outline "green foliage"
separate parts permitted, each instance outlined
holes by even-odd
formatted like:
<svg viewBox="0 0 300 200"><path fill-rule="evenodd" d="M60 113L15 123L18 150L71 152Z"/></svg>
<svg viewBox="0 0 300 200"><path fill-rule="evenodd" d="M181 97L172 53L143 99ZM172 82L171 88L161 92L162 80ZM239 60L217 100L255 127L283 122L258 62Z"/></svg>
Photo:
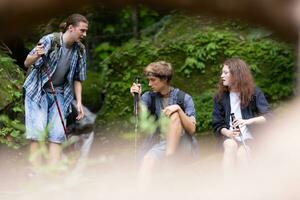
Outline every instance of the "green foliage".
<svg viewBox="0 0 300 200"><path fill-rule="evenodd" d="M106 59L115 49L115 47L111 46L111 44L107 42L106 42L99 44L94 50L94 54L95 54L97 59L100 61L102 61Z"/></svg>
<svg viewBox="0 0 300 200"><path fill-rule="evenodd" d="M224 58L223 52L228 48L238 42L237 36L234 32L224 31L218 31L211 29L204 32L201 32L196 35L192 43L187 45L186 51L187 57L184 65L180 68L180 72L183 72L188 78L192 72L197 71L202 72L200 73L205 73L206 65L213 65L220 64L220 61Z"/></svg>
<svg viewBox="0 0 300 200"><path fill-rule="evenodd" d="M24 76L22 72L12 59L5 55L0 53L0 78L2 82L0 86L0 142L16 149L26 143L25 142L23 134L25 129L22 120L23 120L24 110L22 94L22 84L24 80Z"/></svg>
<svg viewBox="0 0 300 200"><path fill-rule="evenodd" d="M101 70L100 75L103 79L102 87L107 91L104 107L100 117L102 120L107 121L114 119L122 120L127 118L132 115L133 101L129 89L135 76L141 76L144 67L150 63L159 60L165 60L171 63L176 73L172 84L191 94L194 98L197 115L197 127L199 132L210 130L213 97L220 74L222 62L227 58L235 57L239 57L245 60L250 66L257 84L265 93L270 103L275 104L292 96L295 76L295 59L294 48L290 45L277 41L271 38L271 33L257 27L251 27L238 22L229 26L225 23L221 24L205 18L188 17L181 15L174 15L169 18L157 34L151 37L146 37L139 41L132 40L126 43L121 47L116 49L106 60L100 63ZM147 90L147 83L145 79L142 79L143 91Z"/></svg>
<svg viewBox="0 0 300 200"><path fill-rule="evenodd" d="M92 112L96 112L100 109L103 102L102 101L103 86L103 84L105 84L103 80L104 78L99 75L99 73L91 71L88 71L87 74L87 78L83 83L83 91L82 96L83 104L89 108Z"/></svg>
<svg viewBox="0 0 300 200"><path fill-rule="evenodd" d="M215 91L213 90L209 90L205 91L198 96L199 95L194 96L195 108L196 110L197 126L199 132L203 132L211 130L211 118L212 118L211 114L213 110L213 102Z"/></svg>
<svg viewBox="0 0 300 200"><path fill-rule="evenodd" d="M4 115L0 115L0 127L1 125L0 134L0 142L7 145L7 146L15 148L18 148L26 143L24 136L25 128L24 124L18 120L17 119L11 120L8 116Z"/></svg>
<svg viewBox="0 0 300 200"><path fill-rule="evenodd" d="M154 133L158 127L160 127L161 135L162 138L164 138L166 134L168 124L170 123L170 119L163 114L160 116L158 120L156 120L154 116L152 116L145 106L143 106L142 104L140 105L141 111L139 114L139 131L140 131L149 135Z"/></svg>

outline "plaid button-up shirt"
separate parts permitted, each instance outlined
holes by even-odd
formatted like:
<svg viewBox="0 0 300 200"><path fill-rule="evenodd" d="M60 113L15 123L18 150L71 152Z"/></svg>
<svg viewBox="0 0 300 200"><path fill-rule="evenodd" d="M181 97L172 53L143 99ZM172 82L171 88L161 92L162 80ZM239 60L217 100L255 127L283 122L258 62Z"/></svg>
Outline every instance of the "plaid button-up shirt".
<svg viewBox="0 0 300 200"><path fill-rule="evenodd" d="M82 81L86 79L86 53L85 48L82 52L82 55L79 55L79 44L75 43L72 48L70 67L63 89L64 98L65 102L64 113L68 113L70 110L70 105L72 100L74 99L73 94L73 81ZM26 96L39 104L42 96L43 87L49 80L46 73L44 69L44 63L42 58L39 58L34 64L32 70L26 79L23 87L25 91ZM60 59L62 52L62 34L61 34L59 47L54 49L53 51L50 51L52 43L54 39L54 34L49 34L40 39L40 41L44 46L47 57L49 70L52 77L57 67L58 60ZM31 55L35 53L36 49L34 48L29 54Z"/></svg>

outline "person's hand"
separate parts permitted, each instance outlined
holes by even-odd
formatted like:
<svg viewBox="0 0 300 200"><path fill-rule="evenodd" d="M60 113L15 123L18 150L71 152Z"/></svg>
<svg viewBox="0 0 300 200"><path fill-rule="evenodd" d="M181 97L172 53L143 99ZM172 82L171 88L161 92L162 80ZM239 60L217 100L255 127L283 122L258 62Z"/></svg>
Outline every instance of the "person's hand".
<svg viewBox="0 0 300 200"><path fill-rule="evenodd" d="M83 118L85 114L83 108L82 104L80 103L82 102L77 102L77 110L78 114L76 118L76 120L79 120Z"/></svg>
<svg viewBox="0 0 300 200"><path fill-rule="evenodd" d="M233 127L239 127L237 126L242 127L246 125L250 125L252 123L251 119L237 119L233 121Z"/></svg>
<svg viewBox="0 0 300 200"><path fill-rule="evenodd" d="M130 89L131 94L134 96L135 93L139 94L140 97L142 91L141 84L139 84L133 83L133 84Z"/></svg>
<svg viewBox="0 0 300 200"><path fill-rule="evenodd" d="M240 129L235 129L231 130L227 130L227 132L226 136L230 138L233 138L240 135Z"/></svg>
<svg viewBox="0 0 300 200"><path fill-rule="evenodd" d="M176 105L172 105L168 106L164 109L161 111L168 117L169 117L175 112L179 111L181 109L179 105L175 104Z"/></svg>
<svg viewBox="0 0 300 200"><path fill-rule="evenodd" d="M45 52L44 45L42 43L38 43L36 47L35 48L35 54L38 56L36 57L40 57L45 54Z"/></svg>

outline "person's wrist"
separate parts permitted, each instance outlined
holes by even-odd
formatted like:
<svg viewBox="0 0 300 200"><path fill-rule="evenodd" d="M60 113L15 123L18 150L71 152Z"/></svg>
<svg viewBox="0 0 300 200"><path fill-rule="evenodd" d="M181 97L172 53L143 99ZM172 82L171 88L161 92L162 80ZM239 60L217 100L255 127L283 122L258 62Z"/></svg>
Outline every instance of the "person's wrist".
<svg viewBox="0 0 300 200"><path fill-rule="evenodd" d="M226 136L230 138L232 137L232 133L231 130L226 129Z"/></svg>
<svg viewBox="0 0 300 200"><path fill-rule="evenodd" d="M42 56L40 54L39 55L37 51L35 54L37 59L38 59Z"/></svg>
<svg viewBox="0 0 300 200"><path fill-rule="evenodd" d="M183 111L179 105L177 105L177 107L176 111L180 111L178 112L182 111L183 113Z"/></svg>
<svg viewBox="0 0 300 200"><path fill-rule="evenodd" d="M229 137L229 130L225 128L222 129L222 134L227 137Z"/></svg>
<svg viewBox="0 0 300 200"><path fill-rule="evenodd" d="M254 120L252 119L247 119L246 121L246 125L249 125L254 123Z"/></svg>

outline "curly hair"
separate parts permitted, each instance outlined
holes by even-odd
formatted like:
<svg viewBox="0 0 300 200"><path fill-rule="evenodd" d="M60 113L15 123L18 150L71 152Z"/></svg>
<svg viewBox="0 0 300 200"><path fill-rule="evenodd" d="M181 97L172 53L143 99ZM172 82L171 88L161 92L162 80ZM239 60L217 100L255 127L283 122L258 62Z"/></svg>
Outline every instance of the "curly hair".
<svg viewBox="0 0 300 200"><path fill-rule="evenodd" d="M237 58L231 58L226 60L223 64L223 66L228 66L231 77L230 83L231 81L231 83L230 87L223 85L222 79L221 78L218 85L218 89L217 96L220 101L225 93L230 91L230 88L234 88L237 92L241 93L240 94L241 107L246 107L250 102L255 90L255 84L250 70L249 67L246 62L241 59Z"/></svg>

